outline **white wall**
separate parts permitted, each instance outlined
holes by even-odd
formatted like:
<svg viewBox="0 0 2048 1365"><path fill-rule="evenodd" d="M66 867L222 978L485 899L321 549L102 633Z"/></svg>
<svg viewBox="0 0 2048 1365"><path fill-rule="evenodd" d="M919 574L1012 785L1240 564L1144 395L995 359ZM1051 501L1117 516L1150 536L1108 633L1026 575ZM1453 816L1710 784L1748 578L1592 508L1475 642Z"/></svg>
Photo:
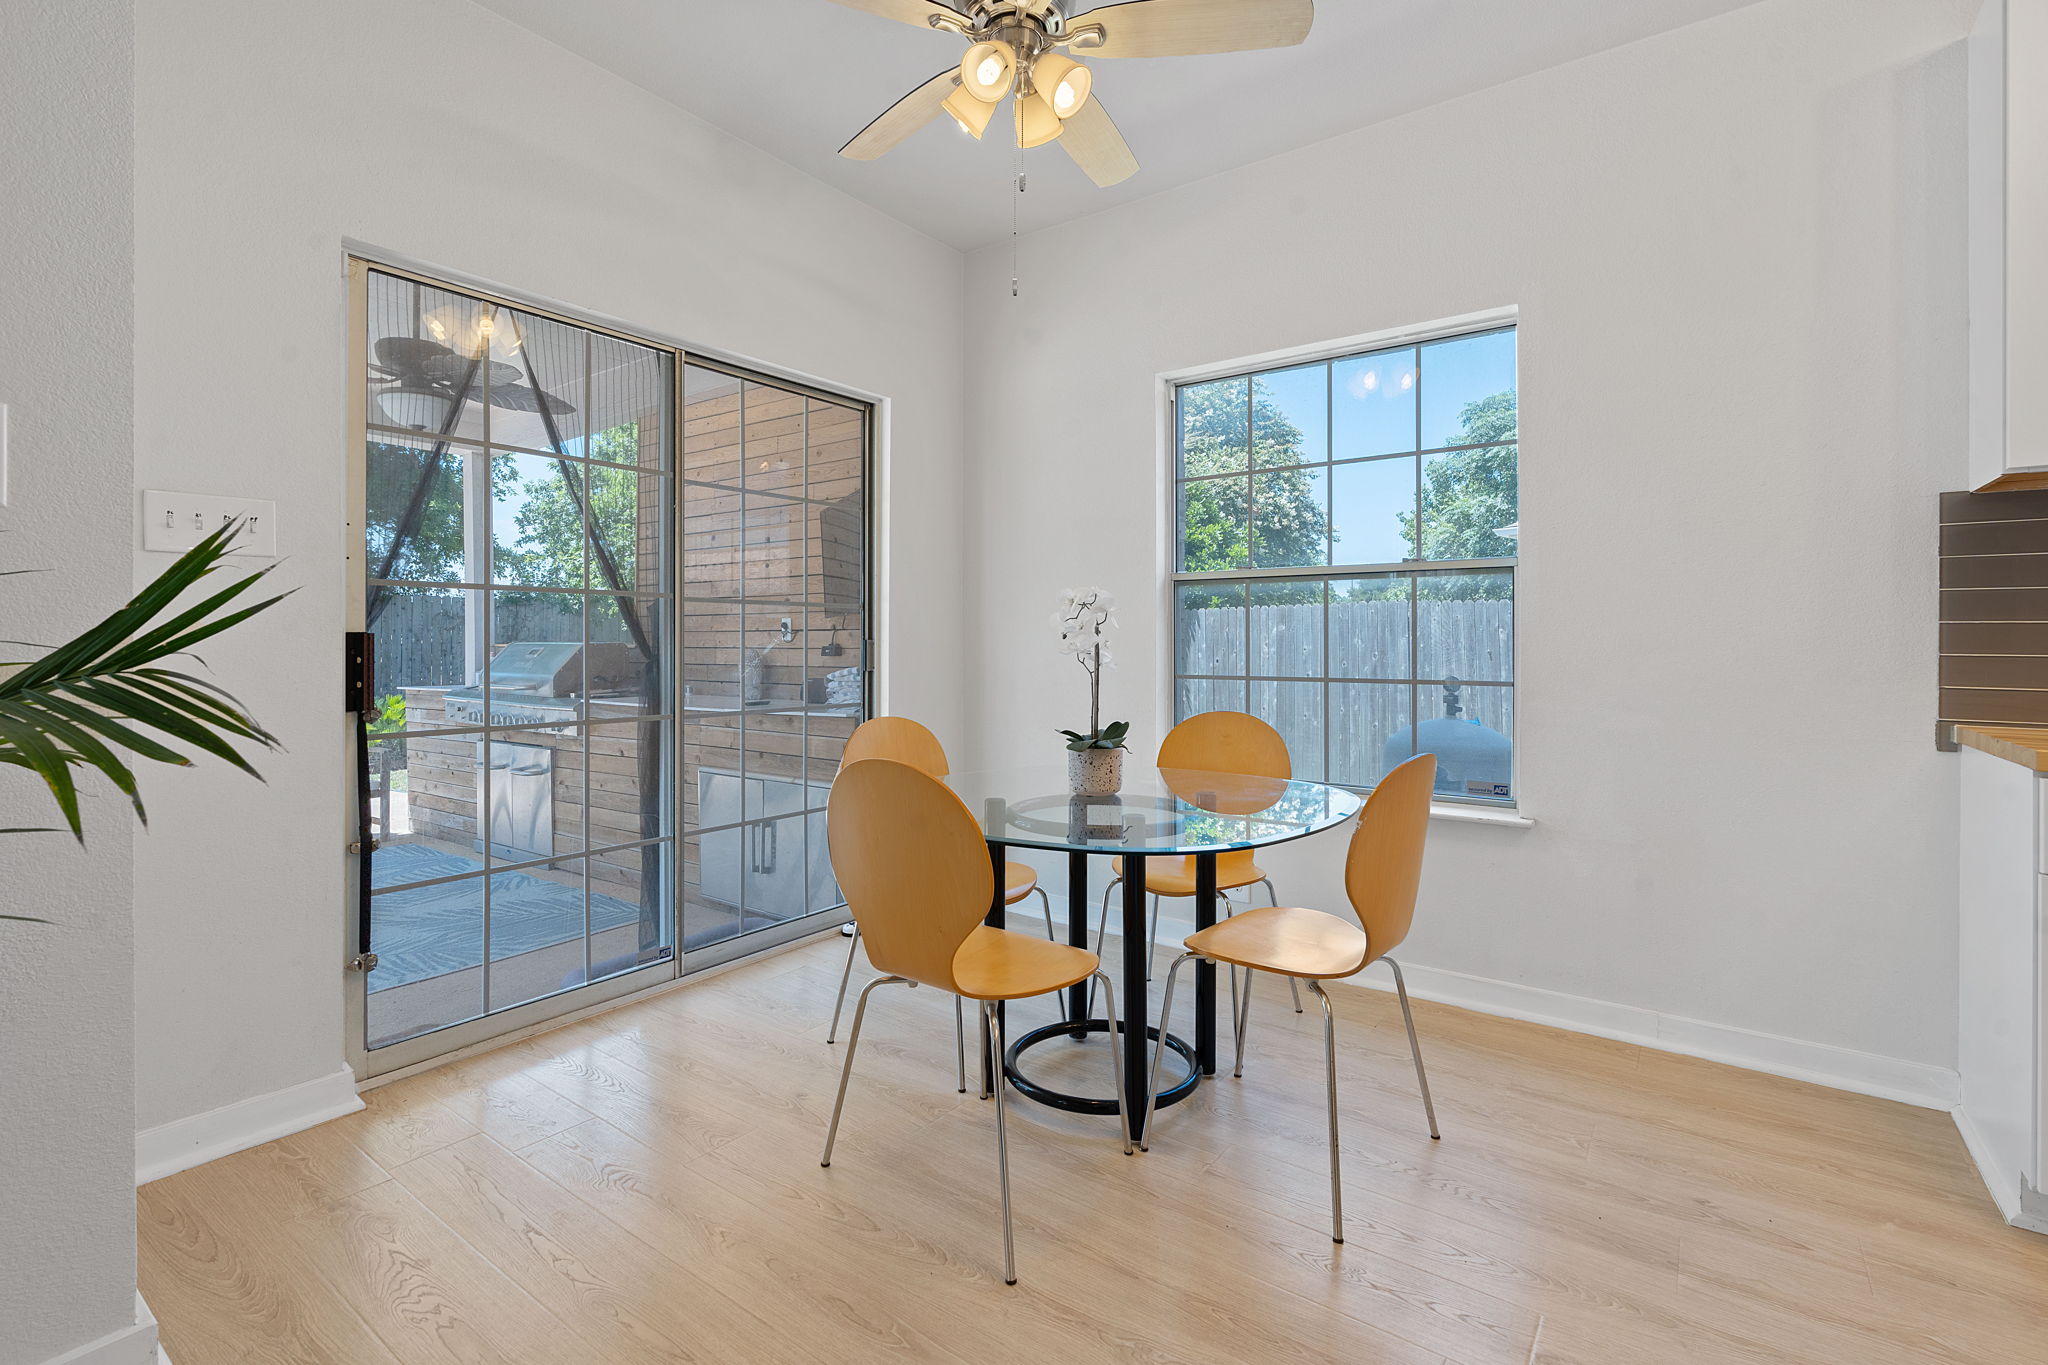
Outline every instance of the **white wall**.
<svg viewBox="0 0 2048 1365"><path fill-rule="evenodd" d="M126 0L77 0L67 5L0 6L0 337L0 403L7 403L11 456L7 506L0 508L0 569L45 568L56 572L0 578L0 636L52 643L72 636L126 600L130 575L128 489L132 420L132 5ZM154 1339L134 1331L132 926L130 915L130 810L116 792L95 781L84 801L89 853L61 834L0 836L0 913L46 917L51 925L0 924L0 1273L0 1364L41 1361L126 1328L131 1359L140 1359ZM9 768L0 780L0 826L48 826L61 821L39 782ZM158 768L146 776L146 797L160 815L177 804L185 775Z"/></svg>
<svg viewBox="0 0 2048 1365"><path fill-rule="evenodd" d="M1167 630L1156 377L1174 370L1510 305L1521 313L1522 526L1519 789L1534 830L1434 822L1420 925L1403 956L1431 967L1718 1025L1947 1069L1955 1066L1955 767L1934 751L1935 495L1964 476L1964 37L1969 0L1774 0L1031 236L1022 244L1023 299L1011 301L1008 244L970 257L967 306L1002 320L970 334L971 535L981 572L970 611L979 709L973 762L1057 761L1052 728L1073 724L1085 692L1039 628L1062 585L1098 583L1120 594L1127 647L1108 685L1107 715L1131 716L1145 757L1171 719L1151 641ZM1339 841L1278 850L1270 861L1289 900L1340 907Z"/></svg>
<svg viewBox="0 0 2048 1365"><path fill-rule="evenodd" d="M882 553L892 615L881 668L893 702L958 731L965 673L952 628L961 615L958 357L962 257L464 0L186 0L151 0L138 17L136 486L276 498L293 599L208 652L209 663L287 746L262 763L267 787L217 768L193 776L136 850L138 1121L151 1127L329 1075L342 1065L346 748L337 671L344 618L344 241L361 243L653 331L892 399L888 529Z"/></svg>

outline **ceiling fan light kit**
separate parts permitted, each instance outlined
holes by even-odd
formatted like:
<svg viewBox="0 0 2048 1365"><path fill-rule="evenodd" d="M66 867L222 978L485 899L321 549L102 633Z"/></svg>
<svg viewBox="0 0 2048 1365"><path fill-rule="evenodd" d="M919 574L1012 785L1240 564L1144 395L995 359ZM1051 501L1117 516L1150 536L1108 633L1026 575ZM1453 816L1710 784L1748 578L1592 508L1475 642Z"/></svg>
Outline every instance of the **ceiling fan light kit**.
<svg viewBox="0 0 2048 1365"><path fill-rule="evenodd" d="M1093 72L1062 49L1107 59L1194 55L1291 46L1305 41L1313 21L1314 0L1126 0L1070 16L1075 0L833 0L844 7L963 37L971 44L958 67L941 72L898 101L841 148L841 155L856 160L876 160L944 111L977 140L987 131L996 105L1014 93L1017 147L1033 148L1055 140L1098 186L1109 187L1136 173L1137 163L1116 126L1092 95ZM1075 121L1077 135L1063 137L1068 121Z"/></svg>
<svg viewBox="0 0 2048 1365"><path fill-rule="evenodd" d="M963 83L948 96L942 106L954 119L961 129L978 140L982 138L999 106L996 102L985 101L971 95Z"/></svg>
<svg viewBox="0 0 2048 1365"><path fill-rule="evenodd" d="M981 41L970 47L962 61L960 71L962 86L974 98L991 103L998 103L1009 93L1016 76L1018 56L1016 49L1005 41Z"/></svg>
<svg viewBox="0 0 2048 1365"><path fill-rule="evenodd" d="M1041 146L1060 137L1064 130L1064 124L1046 101L1021 94L1014 104L1017 144L1019 148L1027 149Z"/></svg>
<svg viewBox="0 0 2048 1365"><path fill-rule="evenodd" d="M1092 89L1092 73L1089 68L1058 52L1049 52L1042 55L1033 66L1031 78L1035 91L1057 117L1064 120L1073 116L1087 101Z"/></svg>

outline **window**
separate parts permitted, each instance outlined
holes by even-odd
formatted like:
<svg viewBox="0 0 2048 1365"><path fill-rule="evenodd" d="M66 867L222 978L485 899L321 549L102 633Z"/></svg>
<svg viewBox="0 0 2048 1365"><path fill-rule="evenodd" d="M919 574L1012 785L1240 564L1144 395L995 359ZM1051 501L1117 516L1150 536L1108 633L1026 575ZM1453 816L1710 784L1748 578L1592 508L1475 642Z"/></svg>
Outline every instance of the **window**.
<svg viewBox="0 0 2048 1365"><path fill-rule="evenodd" d="M1287 740L1297 776L1365 788L1417 752L1437 753L1439 798L1512 804L1514 715L1513 622L1518 525L1516 331L1510 326L1183 385L1176 389L1175 718L1215 710L1245 710L1273 724Z"/></svg>

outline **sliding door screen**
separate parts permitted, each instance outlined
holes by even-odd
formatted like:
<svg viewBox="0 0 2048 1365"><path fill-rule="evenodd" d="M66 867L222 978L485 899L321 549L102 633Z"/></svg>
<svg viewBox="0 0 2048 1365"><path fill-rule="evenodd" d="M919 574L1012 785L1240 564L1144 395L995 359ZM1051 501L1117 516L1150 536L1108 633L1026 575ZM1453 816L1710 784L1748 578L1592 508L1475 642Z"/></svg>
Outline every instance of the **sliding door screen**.
<svg viewBox="0 0 2048 1365"><path fill-rule="evenodd" d="M393 1069L675 975L688 948L692 968L774 945L844 914L826 849L825 804L847 738L869 711L869 462L872 410L869 405L407 273L352 261L361 461L361 623L373 638L374 704L364 723L365 926L358 1064L366 1074Z"/></svg>
<svg viewBox="0 0 2048 1365"><path fill-rule="evenodd" d="M365 620L373 635L377 712L369 726L371 945L378 962L367 978L366 1043L372 1050L672 959L677 835L673 815L675 612L669 562L676 362L673 353L408 278L371 271L367 278Z"/></svg>

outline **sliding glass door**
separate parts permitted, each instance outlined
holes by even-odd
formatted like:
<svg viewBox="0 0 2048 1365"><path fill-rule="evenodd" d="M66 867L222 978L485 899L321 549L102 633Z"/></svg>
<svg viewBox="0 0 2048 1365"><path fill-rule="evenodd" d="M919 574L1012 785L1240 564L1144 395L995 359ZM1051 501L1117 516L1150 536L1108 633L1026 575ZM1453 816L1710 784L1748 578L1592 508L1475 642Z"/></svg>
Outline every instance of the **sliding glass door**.
<svg viewBox="0 0 2048 1365"><path fill-rule="evenodd" d="M808 931L812 919L842 906L826 848L824 808L844 743L867 712L867 410L789 385L692 361L683 378L681 617L687 648L684 664L682 787L687 837L683 852L683 941L694 962L715 961Z"/></svg>
<svg viewBox="0 0 2048 1365"><path fill-rule="evenodd" d="M720 959L805 931L840 906L825 854L822 809L845 737L866 713L867 407L734 371L716 370L674 349L355 261L361 517L359 601L374 667L357 792L364 819L355 928L362 993L352 999L353 1048L365 1074L392 1069L674 976L682 943Z"/></svg>

